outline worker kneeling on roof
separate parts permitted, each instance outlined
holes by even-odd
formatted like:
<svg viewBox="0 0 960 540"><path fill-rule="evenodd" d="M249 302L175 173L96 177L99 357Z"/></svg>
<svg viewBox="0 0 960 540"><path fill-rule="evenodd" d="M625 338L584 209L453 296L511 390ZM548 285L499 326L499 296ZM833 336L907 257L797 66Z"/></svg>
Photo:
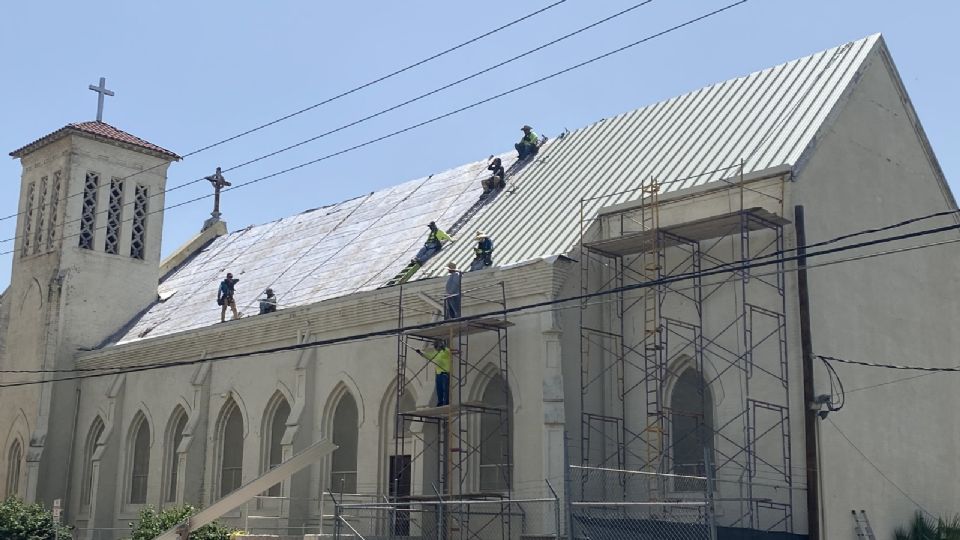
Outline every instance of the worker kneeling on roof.
<svg viewBox="0 0 960 540"><path fill-rule="evenodd" d="M488 165L487 170L491 171L491 176L481 181L483 189L482 197L484 197L496 190L501 189L505 186L505 171L500 158L494 158Z"/></svg>
<svg viewBox="0 0 960 540"><path fill-rule="evenodd" d="M477 231L475 238L477 245L474 249L475 258L470 265L470 271L477 271L492 266L493 241L487 234L481 231Z"/></svg>
<svg viewBox="0 0 960 540"><path fill-rule="evenodd" d="M437 407L442 406L449 405L449 376L451 364L451 352L444 340L438 339L433 342L433 349L425 352L415 348L415 351L434 365L435 369L435 388L437 399Z"/></svg>
<svg viewBox="0 0 960 540"><path fill-rule="evenodd" d="M539 148L539 138L529 125L524 125L521 129L524 134L519 143L515 144L515 148L518 153L518 159L522 160L527 158L536 154Z"/></svg>
<svg viewBox="0 0 960 540"><path fill-rule="evenodd" d="M457 240L438 228L435 222L431 221L428 225L430 231L427 239L423 246L411 261L411 262L422 266L429 259L442 250L443 243L448 241L453 242Z"/></svg>
<svg viewBox="0 0 960 540"><path fill-rule="evenodd" d="M267 288L264 293L265 297L259 300L259 311L261 315L276 312L277 308L277 299L272 288Z"/></svg>

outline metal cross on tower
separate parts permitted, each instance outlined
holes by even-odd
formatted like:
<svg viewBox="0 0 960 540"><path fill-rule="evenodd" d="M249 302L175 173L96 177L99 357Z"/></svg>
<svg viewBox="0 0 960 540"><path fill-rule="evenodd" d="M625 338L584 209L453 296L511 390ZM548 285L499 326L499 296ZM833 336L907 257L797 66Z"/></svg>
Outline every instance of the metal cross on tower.
<svg viewBox="0 0 960 540"><path fill-rule="evenodd" d="M98 100L97 121L102 122L103 109L104 103L104 96L114 96L114 92L106 89L104 76L99 78L99 86L89 85L89 89L98 93Z"/></svg>
<svg viewBox="0 0 960 540"><path fill-rule="evenodd" d="M223 187L229 186L233 185L223 177L220 167L217 167L214 175L205 177L212 185L214 189L214 208L211 217L215 220L219 220L221 215L219 210L220 208L220 194Z"/></svg>

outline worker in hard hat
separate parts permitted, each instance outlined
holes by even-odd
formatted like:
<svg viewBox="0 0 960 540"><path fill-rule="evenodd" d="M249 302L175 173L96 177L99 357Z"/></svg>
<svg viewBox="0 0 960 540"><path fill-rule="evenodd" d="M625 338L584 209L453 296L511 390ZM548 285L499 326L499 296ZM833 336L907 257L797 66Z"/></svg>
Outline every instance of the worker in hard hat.
<svg viewBox="0 0 960 540"><path fill-rule="evenodd" d="M276 312L277 308L277 299L272 288L267 288L264 293L265 297L259 300L259 314L264 314Z"/></svg>
<svg viewBox="0 0 960 540"><path fill-rule="evenodd" d="M529 125L524 125L521 129L524 134L521 140L514 146L518 153L518 159L523 160L536 154L539 148L539 137L532 129Z"/></svg>
<svg viewBox="0 0 960 540"><path fill-rule="evenodd" d="M422 265L441 250L444 242L454 242L457 240L438 228L435 222L431 221L428 225L429 230L428 237L422 248L418 252L411 262L420 265Z"/></svg>
<svg viewBox="0 0 960 540"><path fill-rule="evenodd" d="M492 266L493 241L487 234L481 231L477 231L475 238L477 244L474 250L475 258L470 265L470 271L480 270Z"/></svg>
<svg viewBox="0 0 960 540"><path fill-rule="evenodd" d="M451 364L451 352L444 340L438 339L432 343L433 350L422 351L418 349L414 349L417 353L435 366L435 390L437 398L437 407L449 405L449 380Z"/></svg>

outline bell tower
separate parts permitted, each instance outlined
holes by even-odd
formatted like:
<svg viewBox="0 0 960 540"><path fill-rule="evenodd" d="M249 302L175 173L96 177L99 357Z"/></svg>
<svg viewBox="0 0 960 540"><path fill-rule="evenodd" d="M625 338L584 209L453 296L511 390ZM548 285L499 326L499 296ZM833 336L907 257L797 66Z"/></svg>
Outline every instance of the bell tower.
<svg viewBox="0 0 960 540"><path fill-rule="evenodd" d="M166 171L170 163L179 159L176 154L98 120L68 125L10 153L21 160L22 172L11 282L3 300L9 310L3 369L36 371L19 377L25 381L45 380L49 383L6 388L0 395L0 431L14 424L18 416L29 424L25 497L50 504L53 499L66 497L67 467L78 388L74 381L51 382L64 376L53 371L72 369L76 351L96 347L157 299Z"/></svg>

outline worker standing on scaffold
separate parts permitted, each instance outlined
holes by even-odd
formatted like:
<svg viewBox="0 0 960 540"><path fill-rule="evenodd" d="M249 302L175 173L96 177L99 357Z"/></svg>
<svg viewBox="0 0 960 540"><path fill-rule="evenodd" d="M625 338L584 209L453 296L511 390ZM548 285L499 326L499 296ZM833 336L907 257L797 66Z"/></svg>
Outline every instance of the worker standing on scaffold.
<svg viewBox="0 0 960 540"><path fill-rule="evenodd" d="M457 268L455 262L449 262L447 266L448 273L448 277L445 288L444 307L444 319L453 319L461 317L461 291L462 273Z"/></svg>
<svg viewBox="0 0 960 540"><path fill-rule="evenodd" d="M449 405L449 378L451 363L451 352L444 340L438 339L433 342L433 350L425 352L415 348L415 352L433 364L435 368L435 389L438 407Z"/></svg>

